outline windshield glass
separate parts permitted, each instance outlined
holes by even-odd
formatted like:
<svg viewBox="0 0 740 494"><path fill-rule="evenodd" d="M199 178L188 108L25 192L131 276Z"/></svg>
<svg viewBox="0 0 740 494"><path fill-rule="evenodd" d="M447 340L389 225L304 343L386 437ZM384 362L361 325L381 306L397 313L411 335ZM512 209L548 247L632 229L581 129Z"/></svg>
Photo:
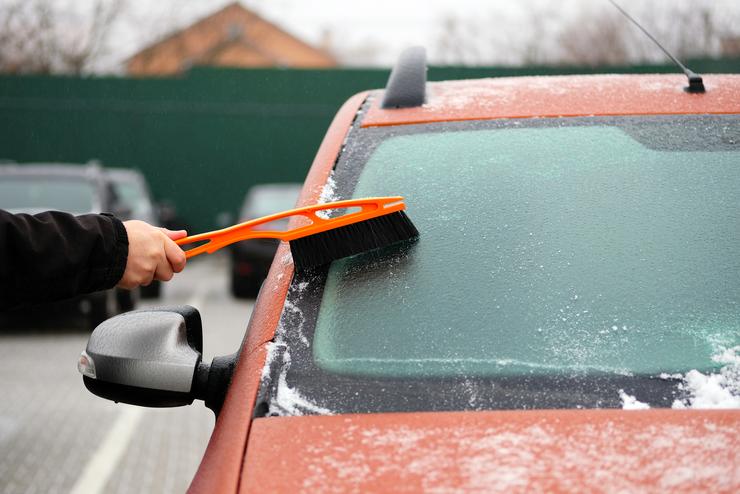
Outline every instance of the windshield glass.
<svg viewBox="0 0 740 494"><path fill-rule="evenodd" d="M0 208L17 213L21 212L34 213L49 210L55 210L64 211L76 214L87 213L94 211L95 189L91 182L83 180L74 180L63 177L1 177L0 182Z"/></svg>
<svg viewBox="0 0 740 494"><path fill-rule="evenodd" d="M389 377L550 375L571 372L607 372L627 375L715 369L717 353L740 343L740 150L703 151L674 148L668 143L661 149L649 148L615 125L535 128L505 128L414 134L388 138L377 147L360 175L352 197L405 195L409 215L422 236L407 251L377 260L370 254L334 262L328 272L313 339L313 356L317 366L333 373Z"/></svg>

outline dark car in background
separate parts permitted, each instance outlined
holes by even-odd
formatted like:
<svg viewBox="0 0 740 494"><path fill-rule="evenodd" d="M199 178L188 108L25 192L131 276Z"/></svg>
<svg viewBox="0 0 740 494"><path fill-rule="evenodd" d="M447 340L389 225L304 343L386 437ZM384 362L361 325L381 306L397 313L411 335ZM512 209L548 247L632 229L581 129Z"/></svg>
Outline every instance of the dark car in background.
<svg viewBox="0 0 740 494"><path fill-rule="evenodd" d="M265 238L236 243L232 246L231 291L236 298L255 298L267 274L279 243L277 239ZM287 210L293 208L295 204L301 189L301 184L283 183L281 184L262 184L253 186L247 193L239 215L239 223ZM285 229L288 224L288 218L264 226L275 230Z"/></svg>
<svg viewBox="0 0 740 494"><path fill-rule="evenodd" d="M120 200L107 179L104 170L97 164L85 165L63 164L34 164L0 165L0 208L13 213L22 213L33 214L51 210L65 211L77 215L110 211L125 220L130 211ZM43 311L39 311L39 305L32 310L38 313L59 313L81 315L86 323L91 329L104 320L117 314L134 308L137 296L136 292L114 288L51 304L44 304ZM9 317L23 316L25 311L14 311Z"/></svg>
<svg viewBox="0 0 740 494"><path fill-rule="evenodd" d="M119 206L121 215L127 219L134 219L141 220L153 225L162 225L146 179L140 171L134 169L120 168L106 168L104 172L106 179L110 184ZM141 298L159 298L161 291L161 281L155 280L150 284L140 288Z"/></svg>
<svg viewBox="0 0 740 494"><path fill-rule="evenodd" d="M156 208L146 179L140 171L134 169L122 168L105 168L104 173L106 178L110 183L117 200L123 209L128 209L127 219L138 219L156 225L159 223Z"/></svg>

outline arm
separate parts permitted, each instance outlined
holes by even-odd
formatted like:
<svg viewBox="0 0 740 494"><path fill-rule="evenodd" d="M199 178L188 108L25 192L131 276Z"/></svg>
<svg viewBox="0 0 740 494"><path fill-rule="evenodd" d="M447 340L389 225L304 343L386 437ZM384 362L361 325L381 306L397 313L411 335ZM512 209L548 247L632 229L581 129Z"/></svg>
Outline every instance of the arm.
<svg viewBox="0 0 740 494"><path fill-rule="evenodd" d="M13 214L0 210L0 311L24 304L48 302L118 286L129 288L148 283L154 279L170 280L173 271L180 272L185 264L184 254L170 239L184 236L186 232L171 232L137 221L122 222L111 215L89 215L75 216L60 212L47 212L35 215Z"/></svg>

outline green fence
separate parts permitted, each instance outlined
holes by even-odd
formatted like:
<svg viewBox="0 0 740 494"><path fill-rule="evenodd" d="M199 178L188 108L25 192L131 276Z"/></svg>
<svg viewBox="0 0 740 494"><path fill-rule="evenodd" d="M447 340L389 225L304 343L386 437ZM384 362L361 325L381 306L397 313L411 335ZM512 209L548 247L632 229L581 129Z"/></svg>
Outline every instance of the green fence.
<svg viewBox="0 0 740 494"><path fill-rule="evenodd" d="M157 199L173 201L183 218L197 231L214 228L216 215L222 211L236 212L246 190L255 183L302 181L331 119L343 101L356 92L385 85L388 70L297 70L263 69L251 70L195 69L183 77L142 79L0 76L0 158L24 162L84 162L95 158L107 165L135 167L145 172ZM673 66L654 66L594 68L560 67L496 68L439 67L430 69L429 80L436 80L519 75L609 72L674 72ZM740 60L692 60L689 65L698 72L740 72Z"/></svg>

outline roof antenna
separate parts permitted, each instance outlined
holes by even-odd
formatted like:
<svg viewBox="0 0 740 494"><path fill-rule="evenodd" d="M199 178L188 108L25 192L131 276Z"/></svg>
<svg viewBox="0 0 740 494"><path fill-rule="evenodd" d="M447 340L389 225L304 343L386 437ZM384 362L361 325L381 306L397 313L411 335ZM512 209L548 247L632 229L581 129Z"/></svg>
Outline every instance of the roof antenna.
<svg viewBox="0 0 740 494"><path fill-rule="evenodd" d="M695 73L685 66L667 50L644 28L632 17L613 0L608 1L628 19L633 23L669 57L676 65L680 67L689 80L689 86L685 87L684 90L690 93L704 93L705 89L702 78L701 76Z"/></svg>

